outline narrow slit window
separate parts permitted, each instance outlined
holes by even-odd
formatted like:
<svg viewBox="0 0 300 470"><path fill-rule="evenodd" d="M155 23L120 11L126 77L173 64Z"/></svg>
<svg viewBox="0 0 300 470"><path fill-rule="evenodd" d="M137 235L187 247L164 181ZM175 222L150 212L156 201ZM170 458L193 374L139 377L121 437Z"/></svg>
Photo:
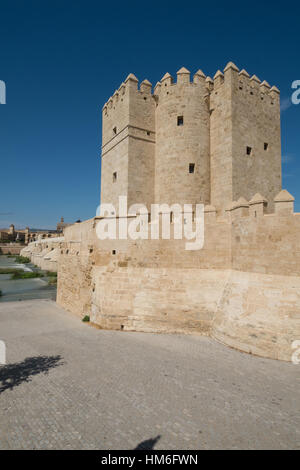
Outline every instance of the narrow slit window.
<svg viewBox="0 0 300 470"><path fill-rule="evenodd" d="M113 175L113 182L116 182L117 180L117 172L114 172Z"/></svg>
<svg viewBox="0 0 300 470"><path fill-rule="evenodd" d="M190 163L189 166L189 173L192 174L194 173L195 169L195 164L194 163Z"/></svg>
<svg viewBox="0 0 300 470"><path fill-rule="evenodd" d="M248 146L247 145L246 150L247 155L251 155L252 153L252 148Z"/></svg>
<svg viewBox="0 0 300 470"><path fill-rule="evenodd" d="M116 254L116 250L112 250L112 255L115 255Z"/></svg>
<svg viewBox="0 0 300 470"><path fill-rule="evenodd" d="M113 134L116 135L117 133L117 127L114 127L113 130Z"/></svg>
<svg viewBox="0 0 300 470"><path fill-rule="evenodd" d="M177 119L177 124L178 126L182 126L184 122L183 117L184 116L178 116Z"/></svg>
<svg viewBox="0 0 300 470"><path fill-rule="evenodd" d="M267 151L268 149L268 143L264 143L264 150Z"/></svg>

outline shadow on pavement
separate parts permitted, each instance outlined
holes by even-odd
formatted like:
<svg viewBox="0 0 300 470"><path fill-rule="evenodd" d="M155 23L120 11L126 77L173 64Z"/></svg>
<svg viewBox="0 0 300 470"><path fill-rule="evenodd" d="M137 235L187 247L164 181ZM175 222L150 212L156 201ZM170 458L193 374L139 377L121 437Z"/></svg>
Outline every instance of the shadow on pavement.
<svg viewBox="0 0 300 470"><path fill-rule="evenodd" d="M161 436L159 434L156 438L152 439L150 439L143 441L140 443L138 445L134 450L149 450L154 449L155 444L157 443Z"/></svg>
<svg viewBox="0 0 300 470"><path fill-rule="evenodd" d="M31 381L33 376L43 373L47 374L50 369L63 365L63 362L61 362L62 357L58 355L56 356L42 356L32 357L28 358L21 362L15 364L11 364L0 367L0 393L18 386L22 383Z"/></svg>

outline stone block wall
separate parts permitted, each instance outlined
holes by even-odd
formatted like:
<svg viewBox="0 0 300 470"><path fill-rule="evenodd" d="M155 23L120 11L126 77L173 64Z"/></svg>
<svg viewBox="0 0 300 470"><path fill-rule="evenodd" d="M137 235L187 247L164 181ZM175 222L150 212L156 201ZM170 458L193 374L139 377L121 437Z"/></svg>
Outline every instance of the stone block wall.
<svg viewBox="0 0 300 470"><path fill-rule="evenodd" d="M224 211L228 204L243 197L248 200L257 192L261 192L269 201L268 210L271 214L274 210L273 199L281 188L280 94L278 89L238 68L230 61L222 72L218 71L212 79L199 70L191 80L189 71L183 67L177 73L177 82L167 72L150 93L153 85L146 79L138 86L138 80L132 73L103 107L103 130L101 192L101 203L113 203L117 210L118 196L127 196L129 205L143 202L149 209L152 203L182 204L211 203L218 212Z"/></svg>
<svg viewBox="0 0 300 470"><path fill-rule="evenodd" d="M151 94L151 83L145 80L138 86L138 79L131 73L103 107L103 126L101 202L115 205L108 217L118 216L118 196L127 196L129 205L143 202L149 210L151 203L205 204L204 248L197 251L185 251L185 240L98 240L96 232L98 218L66 228L58 259L58 304L82 317L88 315L100 328L164 332L186 332L210 335L226 344L251 353L290 361L292 340L300 338L299 311L300 248L299 244L300 214L293 214L293 197L281 189L281 159L279 90L237 68L231 61L222 72L218 70L213 80L198 70L191 83L189 70L183 68L178 71L176 84L167 72ZM37 247L31 256L45 260L45 254L41 247ZM147 226L151 227L154 221L150 220Z"/></svg>
<svg viewBox="0 0 300 470"><path fill-rule="evenodd" d="M176 333L190 333L210 335L223 343L247 352L277 359L290 360L292 341L300 337L300 289L299 229L300 214L291 213L289 208L269 214L249 210L249 206L242 201L234 204L233 209L225 216L216 216L212 209L207 208L206 216L204 249L191 252L184 250L185 240L98 240L96 234L97 218L66 229L58 264L58 304L80 316L90 315L91 321L101 328ZM260 205L257 197L254 206Z"/></svg>

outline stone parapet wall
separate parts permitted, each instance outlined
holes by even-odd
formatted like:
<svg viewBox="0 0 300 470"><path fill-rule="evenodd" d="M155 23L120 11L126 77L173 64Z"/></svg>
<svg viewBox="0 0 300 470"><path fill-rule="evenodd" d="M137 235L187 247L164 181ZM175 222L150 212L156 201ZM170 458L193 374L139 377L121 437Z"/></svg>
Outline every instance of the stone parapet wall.
<svg viewBox="0 0 300 470"><path fill-rule="evenodd" d="M20 252L21 256L30 258L31 262L37 266L41 269L46 271L57 272L57 265L60 254L60 249L64 240L64 237L55 237L57 238L42 239L30 243L24 248Z"/></svg>
<svg viewBox="0 0 300 470"><path fill-rule="evenodd" d="M232 238L231 242L232 250L232 267L237 270L261 273L292 276L300 276L300 213L286 213L265 215L257 219L253 217L242 217L232 222Z"/></svg>
<svg viewBox="0 0 300 470"><path fill-rule="evenodd" d="M24 245L20 245L19 243L15 244L0 244L0 253L5 254L19 255L20 253L24 247Z"/></svg>
<svg viewBox="0 0 300 470"><path fill-rule="evenodd" d="M58 304L82 317L88 314L92 322L102 328L172 333L195 333L209 335L224 343L243 351L277 359L290 360L292 354L291 343L300 337L300 254L299 228L300 214L295 214L284 199L282 209L272 214L264 214L264 200L257 197L249 205L246 200L234 203L231 210L224 216L217 216L212 207L207 208L205 214L205 242L202 250L188 252L184 248L185 240L98 240L96 234L97 218L66 229L58 260Z"/></svg>

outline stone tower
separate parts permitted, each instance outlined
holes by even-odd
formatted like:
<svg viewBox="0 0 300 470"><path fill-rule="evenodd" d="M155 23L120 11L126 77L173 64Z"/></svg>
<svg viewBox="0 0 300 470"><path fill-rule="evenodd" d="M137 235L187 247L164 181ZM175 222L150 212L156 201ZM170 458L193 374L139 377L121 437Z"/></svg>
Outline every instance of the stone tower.
<svg viewBox="0 0 300 470"><path fill-rule="evenodd" d="M260 193L270 202L281 189L280 97L278 89L260 81L254 74L251 78L245 70L240 71L231 61L222 72L218 71L213 80L199 70L190 81L190 72L183 67L178 71L176 84L167 72L151 93L151 83L146 79L138 86L138 81L132 73L103 107L103 127L101 201L118 207L118 196L127 195L128 204L143 203L150 209L151 203L196 203L213 204L219 213L235 200L242 197L249 201L255 193ZM271 201L267 210L273 210Z"/></svg>
<svg viewBox="0 0 300 470"><path fill-rule="evenodd" d="M242 197L249 201L255 193L260 193L270 202L267 210L273 210L272 201L281 189L281 146L280 123L280 106L279 91L276 87L272 87L266 82L261 82L255 75L250 78L249 74L244 70L240 71L231 61L224 70L224 74L218 71L211 83L210 96L210 151L211 173L211 204L220 209Z"/></svg>
<svg viewBox="0 0 300 470"><path fill-rule="evenodd" d="M128 205L142 203L149 207L154 200L154 172L155 150L155 101L151 91L152 84L145 79L141 84L138 91L138 81L134 75L130 74L125 81L104 106L103 111L103 134L102 157L101 198L101 203L113 203L117 209L118 203L118 196L124 195L128 196Z"/></svg>
<svg viewBox="0 0 300 470"><path fill-rule="evenodd" d="M165 75L155 88L155 93L157 97L156 118L156 143L155 166L155 202L160 203L167 203L194 204L202 202L206 204L210 203L210 152L209 147L210 143L209 124L209 96L205 81L205 76L201 71L197 72L192 83L190 81L190 72L182 67L177 73L177 83L173 83L173 79L169 74Z"/></svg>

